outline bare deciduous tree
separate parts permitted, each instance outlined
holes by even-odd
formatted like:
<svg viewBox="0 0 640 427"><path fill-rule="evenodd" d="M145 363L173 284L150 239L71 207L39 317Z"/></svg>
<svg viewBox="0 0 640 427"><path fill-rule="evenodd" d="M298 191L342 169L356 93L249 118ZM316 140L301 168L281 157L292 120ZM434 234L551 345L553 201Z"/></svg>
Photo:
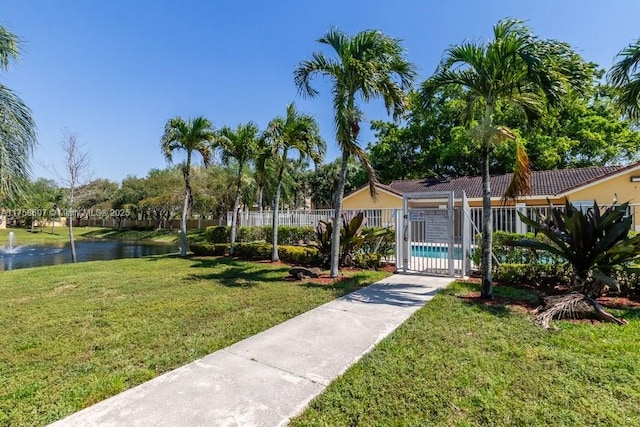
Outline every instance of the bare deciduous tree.
<svg viewBox="0 0 640 427"><path fill-rule="evenodd" d="M69 131L65 130L61 141L60 146L64 154L65 164L64 174L59 177L63 185L68 188L69 192L67 207L67 213L69 232L69 237L73 264L77 261L74 237L73 232L73 224L74 204L78 188L90 181L89 160L88 153L83 150L83 145L79 140L77 134Z"/></svg>

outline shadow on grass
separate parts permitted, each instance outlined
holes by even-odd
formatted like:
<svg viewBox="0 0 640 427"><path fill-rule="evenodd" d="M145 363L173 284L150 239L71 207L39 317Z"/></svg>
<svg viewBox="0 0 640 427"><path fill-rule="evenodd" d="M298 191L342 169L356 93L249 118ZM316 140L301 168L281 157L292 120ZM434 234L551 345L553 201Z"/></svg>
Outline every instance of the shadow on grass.
<svg viewBox="0 0 640 427"><path fill-rule="evenodd" d="M195 264L190 267L195 268L204 268L209 269L209 271L191 274L185 279L198 281L205 280L217 281L220 285L228 287L251 287L255 286L259 283L269 283L282 282L284 277L288 275L288 267L276 268L260 268L260 264L220 257L212 259L197 259Z"/></svg>

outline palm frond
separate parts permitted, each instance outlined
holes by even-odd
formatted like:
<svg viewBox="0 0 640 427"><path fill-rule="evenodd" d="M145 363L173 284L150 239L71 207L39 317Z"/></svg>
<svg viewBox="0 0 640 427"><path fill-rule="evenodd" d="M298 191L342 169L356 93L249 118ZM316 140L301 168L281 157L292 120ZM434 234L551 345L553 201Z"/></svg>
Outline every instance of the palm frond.
<svg viewBox="0 0 640 427"><path fill-rule="evenodd" d="M20 39L15 35L2 26L0 26L0 69L7 70L10 62L10 60L18 60L21 51L20 44Z"/></svg>
<svg viewBox="0 0 640 427"><path fill-rule="evenodd" d="M634 75L637 77L637 71L640 64L640 38L638 40L630 44L622 50L616 55L616 59L619 59L610 70L607 75L609 82L615 86L620 87L629 83Z"/></svg>
<svg viewBox="0 0 640 427"><path fill-rule="evenodd" d="M517 200L519 197L529 195L531 194L531 176L532 172L529 158L524 147L520 141L516 140L516 162L513 174L512 179L503 196L503 203L510 199ZM510 137L515 138L512 133Z"/></svg>

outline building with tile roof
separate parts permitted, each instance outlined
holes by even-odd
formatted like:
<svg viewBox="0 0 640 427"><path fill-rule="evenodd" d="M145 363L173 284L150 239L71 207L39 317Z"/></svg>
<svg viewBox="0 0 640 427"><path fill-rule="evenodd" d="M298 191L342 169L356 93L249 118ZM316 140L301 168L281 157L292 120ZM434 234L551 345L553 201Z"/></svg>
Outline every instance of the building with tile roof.
<svg viewBox="0 0 640 427"><path fill-rule="evenodd" d="M566 199L575 204L584 205L592 205L595 199L599 205L608 205L614 201L623 202L629 201L633 206L632 215L637 208L640 214L640 162L626 165L591 167L558 170L534 171L531 178L531 194L514 201L503 201L503 195L512 178L512 173L491 175L492 205L497 207L506 205L531 206L548 206L549 201L555 205L563 205ZM439 179L397 180L387 185L376 183L377 197L374 201L370 194L368 186L357 189L344 197L343 206L344 210L402 208L403 195L411 193L434 192L439 191L454 192L455 200L459 202L464 191L471 207L482 207L482 181L480 176ZM640 230L640 215L634 215L636 223L636 230Z"/></svg>

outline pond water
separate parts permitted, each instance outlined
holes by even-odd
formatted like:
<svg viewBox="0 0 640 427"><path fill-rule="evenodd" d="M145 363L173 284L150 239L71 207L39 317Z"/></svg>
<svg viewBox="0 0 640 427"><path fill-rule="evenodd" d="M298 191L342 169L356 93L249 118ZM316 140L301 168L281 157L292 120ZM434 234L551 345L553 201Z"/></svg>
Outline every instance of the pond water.
<svg viewBox="0 0 640 427"><path fill-rule="evenodd" d="M76 241L76 252L78 262L99 260L107 260L127 258L134 258L171 253L179 251L179 246L175 244L168 244L110 241ZM10 246L0 247L0 271L41 266L55 265L71 262L71 251L69 243L54 245L38 245Z"/></svg>

